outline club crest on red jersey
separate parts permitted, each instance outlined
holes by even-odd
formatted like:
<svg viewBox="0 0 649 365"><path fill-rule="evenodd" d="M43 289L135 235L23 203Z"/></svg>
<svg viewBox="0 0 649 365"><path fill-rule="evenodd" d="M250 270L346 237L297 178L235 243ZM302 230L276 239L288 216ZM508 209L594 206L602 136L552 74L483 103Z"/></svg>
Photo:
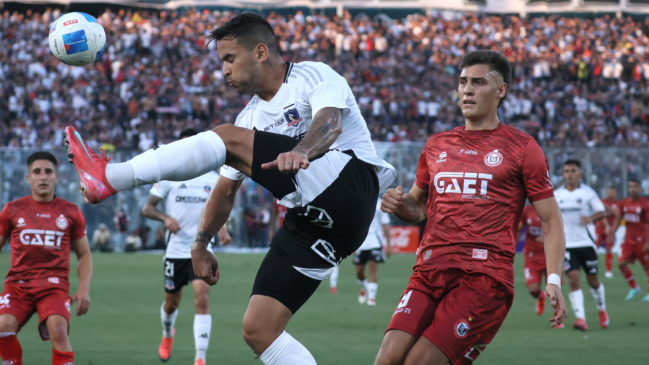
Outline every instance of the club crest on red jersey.
<svg viewBox="0 0 649 365"><path fill-rule="evenodd" d="M17 227L22 227L26 225L24 218L20 217L17 222Z"/></svg>
<svg viewBox="0 0 649 365"><path fill-rule="evenodd" d="M493 167L499 166L503 161L503 156L497 149L487 154L484 159L484 163L488 166Z"/></svg>
<svg viewBox="0 0 649 365"><path fill-rule="evenodd" d="M56 221L56 225L61 229L66 229L68 226L68 221L66 217L62 214L61 215Z"/></svg>
<svg viewBox="0 0 649 365"><path fill-rule="evenodd" d="M462 338L465 337L468 332L470 328L466 320L459 320L459 321L455 323L455 333L458 338Z"/></svg>

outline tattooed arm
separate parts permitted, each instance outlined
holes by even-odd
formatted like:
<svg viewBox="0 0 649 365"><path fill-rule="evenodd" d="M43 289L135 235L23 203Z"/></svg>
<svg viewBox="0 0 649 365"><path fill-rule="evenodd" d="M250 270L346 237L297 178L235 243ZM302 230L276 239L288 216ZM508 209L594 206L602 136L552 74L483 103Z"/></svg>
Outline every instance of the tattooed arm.
<svg viewBox="0 0 649 365"><path fill-rule="evenodd" d="M426 213L428 198L428 191L421 189L415 183L409 193L403 195L403 190L401 186L387 190L383 197L381 204L381 209L387 213L393 213L401 220L408 223L415 223L423 221L426 217Z"/></svg>
<svg viewBox="0 0 649 365"><path fill-rule="evenodd" d="M319 110L307 132L305 137L292 151L280 154L276 160L262 165L262 169L277 169L283 173L296 173L301 169L307 169L309 166L309 160L314 158L319 155L326 152L342 132L342 110L337 108L327 107Z"/></svg>

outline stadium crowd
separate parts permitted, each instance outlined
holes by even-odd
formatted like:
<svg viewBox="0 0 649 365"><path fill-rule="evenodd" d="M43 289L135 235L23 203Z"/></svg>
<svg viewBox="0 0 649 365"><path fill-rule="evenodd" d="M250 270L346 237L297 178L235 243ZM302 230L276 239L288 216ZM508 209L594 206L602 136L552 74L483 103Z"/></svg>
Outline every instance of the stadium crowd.
<svg viewBox="0 0 649 365"><path fill-rule="evenodd" d="M556 16L523 18L451 13L414 14L402 20L379 17L307 15L300 12L285 17L272 13L267 17L274 28L286 60L326 62L345 77L355 93L375 141L425 141L429 135L464 124L457 102L456 88L459 59L467 52L481 47L502 51L514 64L513 84L500 112L501 119L535 136L542 146L640 146L649 144L649 51L649 18L643 21L608 16L592 19ZM221 72L215 43L207 44L207 32L228 20L233 13L213 11L158 12L130 10L108 11L98 16L108 35L107 50L100 61L84 68L67 66L50 55L47 36L51 24L61 13L57 10L40 13L4 13L0 15L0 148L61 146L64 127L71 123L84 132L91 147L148 149L171 140L187 127L203 130L222 123L233 123L248 99L227 86Z"/></svg>

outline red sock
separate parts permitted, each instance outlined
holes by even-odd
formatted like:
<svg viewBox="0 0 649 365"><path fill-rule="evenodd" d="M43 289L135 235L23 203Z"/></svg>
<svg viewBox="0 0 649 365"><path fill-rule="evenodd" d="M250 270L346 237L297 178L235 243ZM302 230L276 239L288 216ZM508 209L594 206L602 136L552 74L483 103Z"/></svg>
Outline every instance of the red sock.
<svg viewBox="0 0 649 365"><path fill-rule="evenodd" d="M537 289L533 291L531 290L529 290L529 292L534 298L538 299L540 295L542 292L541 290Z"/></svg>
<svg viewBox="0 0 649 365"><path fill-rule="evenodd" d="M606 271L609 272L610 272L612 268L613 258L613 254L608 252L607 252L605 257L606 267Z"/></svg>
<svg viewBox="0 0 649 365"><path fill-rule="evenodd" d="M633 276L633 274L631 270L627 267L623 268L625 269L621 269L621 271L623 275L631 287L631 288L636 289L637 287L637 285Z"/></svg>
<svg viewBox="0 0 649 365"><path fill-rule="evenodd" d="M74 365L74 352L63 352L52 349L52 365Z"/></svg>
<svg viewBox="0 0 649 365"><path fill-rule="evenodd" d="M7 336L0 336L0 358L3 364L18 365L22 365L22 349L16 335L15 334Z"/></svg>

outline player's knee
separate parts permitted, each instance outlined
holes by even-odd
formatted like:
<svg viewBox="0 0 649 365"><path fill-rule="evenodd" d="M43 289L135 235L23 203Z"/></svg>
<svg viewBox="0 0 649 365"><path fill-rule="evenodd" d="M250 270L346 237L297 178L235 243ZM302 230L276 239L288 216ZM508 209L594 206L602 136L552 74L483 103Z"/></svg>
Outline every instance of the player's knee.
<svg viewBox="0 0 649 365"><path fill-rule="evenodd" d="M237 127L232 124L222 124L222 125L215 127L212 131L218 134L221 138L226 146L226 150L230 151L230 150L234 149L239 142L241 137L242 129Z"/></svg>
<svg viewBox="0 0 649 365"><path fill-rule="evenodd" d="M209 304L207 295L200 295L202 296L197 296L195 299L195 305L196 313L199 314L209 314Z"/></svg>
<svg viewBox="0 0 649 365"><path fill-rule="evenodd" d="M268 329L262 326L259 323L248 320L244 317L242 336L245 342L252 348L255 353L260 354L271 345L275 338L276 338L282 333L274 334Z"/></svg>
<svg viewBox="0 0 649 365"><path fill-rule="evenodd" d="M627 267L627 263L624 261L620 261L622 262L618 262L618 266L620 270L625 270Z"/></svg>
<svg viewBox="0 0 649 365"><path fill-rule="evenodd" d="M17 332L19 326L19 322L18 321L14 316L10 315L0 315L0 332Z"/></svg>
<svg viewBox="0 0 649 365"><path fill-rule="evenodd" d="M57 321L53 323L48 323L48 329L50 336L51 341L54 343L63 344L67 344L69 340L68 337L68 333L67 328L68 330L67 322L61 321Z"/></svg>

